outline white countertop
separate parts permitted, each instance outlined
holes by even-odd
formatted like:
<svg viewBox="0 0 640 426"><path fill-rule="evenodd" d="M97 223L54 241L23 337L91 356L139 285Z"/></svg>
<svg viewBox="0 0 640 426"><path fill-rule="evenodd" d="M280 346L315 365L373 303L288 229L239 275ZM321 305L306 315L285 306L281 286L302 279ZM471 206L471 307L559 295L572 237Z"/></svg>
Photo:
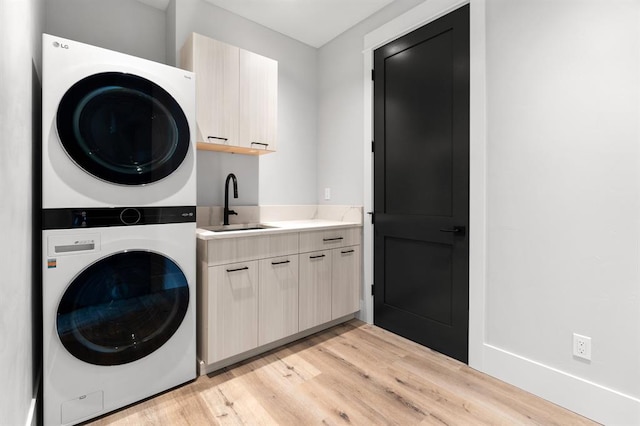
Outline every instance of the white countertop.
<svg viewBox="0 0 640 426"><path fill-rule="evenodd" d="M308 230L341 229L340 228L362 227L362 223L352 222L347 222L315 219L313 220L298 220L270 222L261 222L261 225L269 226L269 228L262 229L223 231L211 231L200 228L196 228L196 235L198 239L207 240L213 239L232 238L281 233L298 232Z"/></svg>

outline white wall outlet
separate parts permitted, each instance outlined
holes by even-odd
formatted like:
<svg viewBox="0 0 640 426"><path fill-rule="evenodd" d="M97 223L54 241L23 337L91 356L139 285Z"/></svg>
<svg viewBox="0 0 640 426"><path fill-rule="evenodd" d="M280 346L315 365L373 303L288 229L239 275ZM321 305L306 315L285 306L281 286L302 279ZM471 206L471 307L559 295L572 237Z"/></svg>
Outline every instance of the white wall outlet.
<svg viewBox="0 0 640 426"><path fill-rule="evenodd" d="M574 333L573 336L573 355L576 357L588 360L591 360L591 337L581 335Z"/></svg>
<svg viewBox="0 0 640 426"><path fill-rule="evenodd" d="M325 188L324 191L324 199L326 200L330 200L331 198L331 188Z"/></svg>

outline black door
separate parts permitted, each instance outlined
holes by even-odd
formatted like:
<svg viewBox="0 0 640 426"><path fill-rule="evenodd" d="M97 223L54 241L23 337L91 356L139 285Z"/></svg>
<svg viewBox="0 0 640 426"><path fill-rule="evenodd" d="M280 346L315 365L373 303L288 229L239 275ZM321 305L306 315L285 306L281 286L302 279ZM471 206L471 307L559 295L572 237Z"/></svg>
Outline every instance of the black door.
<svg viewBox="0 0 640 426"><path fill-rule="evenodd" d="M189 289L187 280L181 269L170 259L157 253L138 250L132 250L111 255L92 264L79 274L67 288L58 306L56 323L58 336L66 349L78 359L96 365L116 365L128 363L143 358L156 350L169 340L182 323L189 305Z"/></svg>
<svg viewBox="0 0 640 426"><path fill-rule="evenodd" d="M468 360L468 263L469 165L469 9L467 5L374 51L375 80L374 85L374 195L375 225L374 248L374 324L464 362Z"/></svg>
<svg viewBox="0 0 640 426"><path fill-rule="evenodd" d="M165 178L178 168L185 158L190 146L190 133L187 119L181 107L169 93L153 82L136 75L116 72L106 72L87 77L74 84L65 94L59 103L56 120L58 134L63 147L76 164L90 174L104 181L125 185L139 185L151 183Z"/></svg>

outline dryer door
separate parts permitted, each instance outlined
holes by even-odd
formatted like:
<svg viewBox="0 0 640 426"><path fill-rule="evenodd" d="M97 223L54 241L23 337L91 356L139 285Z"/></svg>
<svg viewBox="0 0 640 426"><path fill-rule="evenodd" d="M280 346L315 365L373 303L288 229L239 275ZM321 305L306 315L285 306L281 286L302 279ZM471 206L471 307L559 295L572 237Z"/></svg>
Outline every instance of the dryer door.
<svg viewBox="0 0 640 426"><path fill-rule="evenodd" d="M118 365L135 361L155 351L171 338L182 322L189 305L189 289L187 279L175 262L157 253L146 251L128 251L111 255L96 262L85 269L74 279L65 292L58 307L57 316L57 333L64 347L75 357L88 363L99 365Z"/></svg>
<svg viewBox="0 0 640 426"><path fill-rule="evenodd" d="M61 143L68 154L77 165L92 175L107 182L126 185L140 185L157 181L169 175L179 167L189 150L190 136L188 121L181 107L169 93L153 82L136 75L116 72L107 72L86 77L75 84L65 93L58 107L56 122Z"/></svg>

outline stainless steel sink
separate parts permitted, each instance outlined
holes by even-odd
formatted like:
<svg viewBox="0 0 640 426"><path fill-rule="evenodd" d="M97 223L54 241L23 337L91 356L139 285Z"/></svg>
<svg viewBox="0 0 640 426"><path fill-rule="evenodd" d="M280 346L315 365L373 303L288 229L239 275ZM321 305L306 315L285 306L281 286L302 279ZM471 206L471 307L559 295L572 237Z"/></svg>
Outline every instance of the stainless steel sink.
<svg viewBox="0 0 640 426"><path fill-rule="evenodd" d="M224 225L212 226L200 227L203 229L214 232L219 232L242 231L252 230L269 229L275 227L257 223L251 223L249 224L238 224Z"/></svg>

